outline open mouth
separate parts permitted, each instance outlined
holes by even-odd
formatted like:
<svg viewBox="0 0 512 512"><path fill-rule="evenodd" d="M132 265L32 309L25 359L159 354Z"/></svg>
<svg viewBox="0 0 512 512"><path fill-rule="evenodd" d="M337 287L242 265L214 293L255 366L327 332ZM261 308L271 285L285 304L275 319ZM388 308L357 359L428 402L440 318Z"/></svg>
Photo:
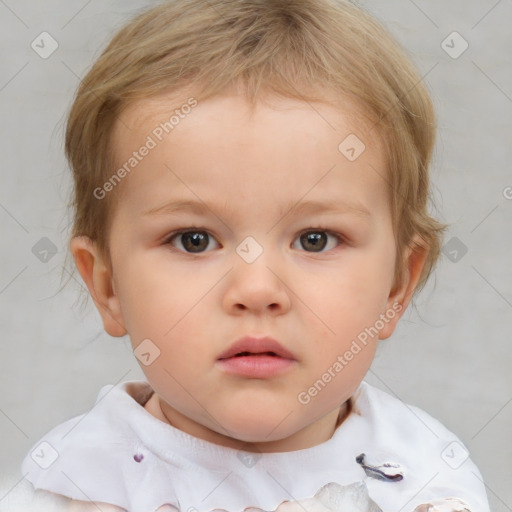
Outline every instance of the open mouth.
<svg viewBox="0 0 512 512"><path fill-rule="evenodd" d="M232 357L236 357L255 356L268 356L281 357L279 356L273 352L266 352L256 353L246 352L243 352L239 353Z"/></svg>

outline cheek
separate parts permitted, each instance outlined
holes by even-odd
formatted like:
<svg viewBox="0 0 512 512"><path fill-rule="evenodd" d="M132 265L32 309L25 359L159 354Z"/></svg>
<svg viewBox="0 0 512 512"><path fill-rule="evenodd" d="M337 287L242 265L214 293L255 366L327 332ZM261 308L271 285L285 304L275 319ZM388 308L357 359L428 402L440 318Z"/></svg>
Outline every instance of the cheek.
<svg viewBox="0 0 512 512"><path fill-rule="evenodd" d="M182 383L191 393L195 392L195 381L200 382L199 375L204 369L204 362L212 355L200 344L204 330L194 313L197 307L192 309L187 300L172 293L153 288L150 293L146 290L126 302L126 313L129 317L128 330L133 351L148 381L162 392L170 386L178 386L174 391L178 397L181 389L178 383ZM149 353L150 361L142 357L143 353ZM163 283L154 283L156 287ZM184 393L183 398L188 398Z"/></svg>
<svg viewBox="0 0 512 512"><path fill-rule="evenodd" d="M363 255L354 253L347 256L339 266L327 275L318 277L318 284L313 287L307 279L303 284L302 295L311 301L305 300L304 302L314 308L317 315L338 334L342 333L354 335L354 329L363 328L370 322L374 321L384 310L392 283L393 275L393 262L386 261L372 255Z"/></svg>
<svg viewBox="0 0 512 512"><path fill-rule="evenodd" d="M118 284L118 295L126 325L129 333L136 338L141 336L161 338L183 319L186 319L188 313L201 299L207 289L207 284L196 275L189 276L178 269L171 267L159 258L138 258L133 254L129 261L125 261L120 267L117 276Z"/></svg>
<svg viewBox="0 0 512 512"><path fill-rule="evenodd" d="M204 347L205 324L211 316L211 298L207 293L211 286L208 279L202 280L195 275L192 279L179 272L171 273L154 265L139 266L133 265L124 268L125 273L118 276L125 282L120 290L121 306L133 349L137 356L139 344L146 343L159 357L150 365L141 367L149 380L169 379L168 371L180 381L193 375L195 370L200 371L200 361L214 354L208 354Z"/></svg>

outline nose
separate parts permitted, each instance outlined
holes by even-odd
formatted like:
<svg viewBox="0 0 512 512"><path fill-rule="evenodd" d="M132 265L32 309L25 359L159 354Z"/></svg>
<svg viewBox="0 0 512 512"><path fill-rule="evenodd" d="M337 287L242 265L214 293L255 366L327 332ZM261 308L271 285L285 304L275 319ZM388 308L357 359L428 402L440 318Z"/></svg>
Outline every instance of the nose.
<svg viewBox="0 0 512 512"><path fill-rule="evenodd" d="M287 280L277 267L269 262L266 258L261 257L252 263L247 263L241 259L235 263L233 270L228 275L228 281L223 300L224 309L231 314L240 314L250 312L257 314L265 314L280 315L289 311L291 303L290 291L286 285Z"/></svg>

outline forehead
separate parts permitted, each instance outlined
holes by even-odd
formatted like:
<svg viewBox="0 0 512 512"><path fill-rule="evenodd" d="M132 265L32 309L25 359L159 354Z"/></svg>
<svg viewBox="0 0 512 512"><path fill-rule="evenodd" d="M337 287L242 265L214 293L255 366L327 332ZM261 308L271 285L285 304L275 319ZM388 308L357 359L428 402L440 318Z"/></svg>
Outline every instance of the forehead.
<svg viewBox="0 0 512 512"><path fill-rule="evenodd" d="M191 196L236 199L230 190L247 199L258 194L272 195L278 204L281 198L288 203L291 196L299 200L306 192L310 196L330 194L334 196L342 194L345 199L356 196L368 204L386 206L387 186L385 178L386 169L382 141L365 111L353 101L346 99L328 103L269 97L251 107L244 97L233 95L218 96L204 101L190 102L191 95L181 93L142 100L127 107L115 127L113 140L118 163L123 163L150 139L155 145L123 183L132 206L153 207L177 190Z"/></svg>
<svg viewBox="0 0 512 512"><path fill-rule="evenodd" d="M234 89L227 90L222 94L204 100L196 99L194 88L189 88L172 93L168 93L132 102L125 106L114 127L114 137L118 142L120 137L124 137L135 129L141 129L147 132L154 128L158 123L168 121L174 114L182 119L188 117L188 111L193 110L196 115L186 123L182 123L179 131L197 128L200 122L207 120L214 122L221 122L228 118L233 121L236 119L247 126L249 121L257 121L262 119L264 114L268 118L270 113L277 121L280 113L287 114L289 123L293 123L293 116L309 117L309 122L316 118L314 124L323 124L336 131L340 124L349 125L367 138L379 138L379 132L373 129L377 123L377 119L370 109L354 98L347 96L334 95L331 91L321 90L315 95L323 99L316 101L306 99L280 97L271 93L262 93L258 101L253 104L249 103L243 94L237 94ZM192 99L200 108L187 109ZM200 110L200 117L196 114Z"/></svg>

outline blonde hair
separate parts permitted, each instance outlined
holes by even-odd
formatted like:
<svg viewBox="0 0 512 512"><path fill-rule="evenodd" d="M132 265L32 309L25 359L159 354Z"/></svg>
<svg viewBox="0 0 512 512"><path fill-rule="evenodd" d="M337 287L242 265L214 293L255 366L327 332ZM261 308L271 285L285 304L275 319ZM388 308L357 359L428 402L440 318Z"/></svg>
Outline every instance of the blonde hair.
<svg viewBox="0 0 512 512"><path fill-rule="evenodd" d="M334 96L353 98L374 121L387 152L387 176L383 177L388 186L397 254L401 255L417 233L422 246L429 249L426 263L416 291L423 287L439 256L443 226L428 214L428 202L430 198L429 169L436 132L434 109L428 92L415 68L401 47L380 23L361 8L341 0L180 0L164 2L136 16L117 32L80 84L68 117L65 140L66 155L74 177L73 220L72 236L85 235L95 241L103 255L108 256L109 225L117 194L110 194L104 199L98 199L94 193L116 170L116 157L112 141L112 132L122 110L135 101L181 90L194 90L194 97L199 101L221 94L233 86L242 87L248 101L254 104L262 97L264 91L304 101L326 101L317 91L331 91ZM402 282L404 271L403 258L396 257L395 286Z"/></svg>

